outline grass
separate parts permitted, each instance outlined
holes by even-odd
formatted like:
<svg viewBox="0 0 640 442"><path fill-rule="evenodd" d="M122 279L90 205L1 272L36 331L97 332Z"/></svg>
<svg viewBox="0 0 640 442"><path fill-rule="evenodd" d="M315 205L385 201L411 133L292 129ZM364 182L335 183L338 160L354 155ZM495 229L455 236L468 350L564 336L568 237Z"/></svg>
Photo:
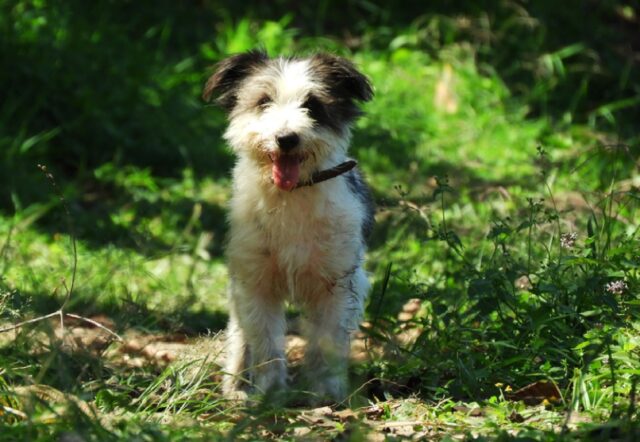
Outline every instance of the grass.
<svg viewBox="0 0 640 442"><path fill-rule="evenodd" d="M28 78L27 95L11 94L1 107L0 124L11 137L0 137L4 189L0 219L0 322L3 326L60 309L102 322L123 336L123 343L81 321L66 318L63 334L55 317L0 335L0 428L7 441L79 437L88 440L336 439L601 440L637 438L637 385L640 372L640 272L638 135L633 123L639 89L632 80L635 67L611 65L621 77L595 68L613 55L579 33L569 42L553 34L545 40L546 10L490 8L494 23L473 8L449 14L428 13L410 24L371 6L378 26L361 28L357 42L327 38L297 24L309 11L262 20L236 15L230 5L213 38L204 20L215 16L207 5L197 14L180 6L162 6L174 22L101 5L93 35L85 11L61 4L46 10L41 2L2 2L2 9L17 22L0 21L11 33L1 53L19 48L19 71L2 77L4 84ZM371 79L377 93L354 131L353 151L373 188L378 205L377 224L366 263L374 284L363 329L355 340L351 373L353 394L341 408L312 409L265 402L248 409L226 403L219 394L220 330L224 327L226 272L223 255L231 157L218 137L225 123L220 112L197 103L206 65L228 54L260 44L272 53L306 52L320 47L349 55ZM69 214L45 176L35 166L46 163L66 200ZM46 57L68 61L61 71L50 68ZM289 350L294 361L300 345L292 335ZM43 79L65 77L60 90ZM599 22L596 34L608 35L609 27ZM605 93L589 86L614 83ZM533 38L520 35L526 26L533 26ZM94 75L111 68L108 81ZM619 13L634 20L637 9ZM76 241L77 272L71 244ZM141 37L130 44L129 32ZM70 87L79 80L87 89Z"/></svg>

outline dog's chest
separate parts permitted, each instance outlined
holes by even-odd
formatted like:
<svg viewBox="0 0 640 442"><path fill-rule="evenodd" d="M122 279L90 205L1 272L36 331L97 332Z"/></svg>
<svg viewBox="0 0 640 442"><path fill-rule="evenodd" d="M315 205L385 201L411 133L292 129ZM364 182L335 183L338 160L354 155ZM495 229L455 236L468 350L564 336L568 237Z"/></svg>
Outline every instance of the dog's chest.
<svg viewBox="0 0 640 442"><path fill-rule="evenodd" d="M325 266L325 262L334 250L340 248L339 239L342 228L339 221L340 217L337 212L335 204L330 201L311 198L289 198L263 211L259 211L260 224L265 231L265 235L271 255L277 259L279 267L288 269L301 268L313 268L317 266Z"/></svg>
<svg viewBox="0 0 640 442"><path fill-rule="evenodd" d="M352 266L356 258L359 241L357 216L352 203L344 200L344 193L328 191L339 186L325 186L308 192L300 191L275 199L264 199L256 207L256 214L266 243L272 266L285 278L295 277L318 281L333 281Z"/></svg>

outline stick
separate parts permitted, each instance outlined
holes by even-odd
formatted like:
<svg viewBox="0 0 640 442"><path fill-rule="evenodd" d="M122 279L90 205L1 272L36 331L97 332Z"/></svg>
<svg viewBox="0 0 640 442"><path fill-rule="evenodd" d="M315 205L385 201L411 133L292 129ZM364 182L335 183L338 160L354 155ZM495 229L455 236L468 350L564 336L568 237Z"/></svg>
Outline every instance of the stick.
<svg viewBox="0 0 640 442"><path fill-rule="evenodd" d="M83 321L91 324L105 331L117 339L118 341L123 342L123 339L116 333L107 327L94 320L78 315L70 313L65 313L60 309L49 314L21 322L8 327L0 328L0 333L3 333L14 330L26 325L44 320L55 316L59 316L61 320L61 330L63 326L62 318L65 316Z"/></svg>
<svg viewBox="0 0 640 442"><path fill-rule="evenodd" d="M0 328L0 333L2 333L17 329L23 326L43 320L61 314L61 309L47 315L42 316L21 322L8 327Z"/></svg>
<svg viewBox="0 0 640 442"><path fill-rule="evenodd" d="M38 164L38 168L44 173L61 202L68 222L72 248L72 261L71 281L68 287L65 279L62 279L62 284L66 291L66 296L59 309L55 312L28 320L20 322L11 326L0 328L0 333L15 330L23 326L41 321L55 316L59 316L61 334L64 338L64 318L65 316L80 320L91 324L97 327L115 337L118 341L123 342L123 339L113 331L96 321L85 317L69 313L65 313L64 310L73 292L76 280L78 261L76 238L71 216L66 200L58 187L52 174L48 172L46 166ZM0 258L6 249L10 236L0 252ZM11 235L12 228L9 233Z"/></svg>
<svg viewBox="0 0 640 442"><path fill-rule="evenodd" d="M23 419L27 419L28 415L21 411L4 405L0 405L0 408L4 411L8 413L13 414Z"/></svg>
<svg viewBox="0 0 640 442"><path fill-rule="evenodd" d="M123 342L123 339L116 333L105 326L94 320L74 314L69 313L65 313L65 316L84 321L93 325L105 331L116 338L118 341Z"/></svg>
<svg viewBox="0 0 640 442"><path fill-rule="evenodd" d="M47 167L38 163L37 167L43 172L45 176L50 182L51 186L61 202L65 213L71 238L72 254L72 263L71 282L69 287L66 286L66 282L63 281L67 294L61 308L62 310L70 298L74 288L76 279L78 262L77 245L75 231L70 211L66 200L60 189L59 189L52 173L48 172Z"/></svg>

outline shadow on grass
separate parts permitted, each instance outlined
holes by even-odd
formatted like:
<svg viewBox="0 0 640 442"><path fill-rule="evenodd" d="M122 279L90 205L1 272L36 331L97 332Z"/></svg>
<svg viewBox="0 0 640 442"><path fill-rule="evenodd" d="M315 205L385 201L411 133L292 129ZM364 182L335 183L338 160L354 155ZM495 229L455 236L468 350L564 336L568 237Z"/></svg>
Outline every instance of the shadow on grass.
<svg viewBox="0 0 640 442"><path fill-rule="evenodd" d="M170 311L165 311L149 308L143 300L133 300L129 295L97 301L92 290L88 293L80 288L76 288L64 308L65 313L78 313L86 317L102 317L113 323L114 330L118 332L133 328L153 332L179 333L189 336L194 336L209 333L216 333L224 329L228 320L228 315L225 311L201 308L194 310L193 305L194 299L187 298L181 301ZM64 296L41 292L21 292L11 292L13 296L6 298L4 307L17 311L30 311L31 316L35 317L48 314L58 310L64 302Z"/></svg>
<svg viewBox="0 0 640 442"><path fill-rule="evenodd" d="M221 205L204 201L181 197L168 201L134 201L130 194L122 193L88 202L80 194L79 201L69 201L70 221L61 205L57 204L46 212L33 226L38 230L50 236L58 234L74 234L76 238L89 248L95 250L109 246L130 250L147 257L156 257L177 252L191 253L194 232L207 232L212 234L212 240L209 244L207 250L214 259L222 256L224 240L227 231L226 212ZM118 222L118 218L124 208L128 217L127 222ZM154 231L150 226L150 222L161 223Z"/></svg>

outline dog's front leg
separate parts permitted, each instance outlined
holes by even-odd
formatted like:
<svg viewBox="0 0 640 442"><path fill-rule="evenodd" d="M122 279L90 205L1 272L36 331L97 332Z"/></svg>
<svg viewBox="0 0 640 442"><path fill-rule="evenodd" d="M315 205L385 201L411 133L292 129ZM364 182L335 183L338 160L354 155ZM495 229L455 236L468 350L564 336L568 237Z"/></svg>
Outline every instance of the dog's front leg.
<svg viewBox="0 0 640 442"><path fill-rule="evenodd" d="M284 354L286 325L282 301L269 298L268 294L261 293L257 285L250 290L245 284L232 280L230 298L230 319L227 331L227 345L226 374L223 384L224 393L231 398L243 398L252 388L243 388L243 381L246 387L247 380L254 387L256 393L265 393L270 390L284 387L286 383L286 358Z"/></svg>
<svg viewBox="0 0 640 442"><path fill-rule="evenodd" d="M329 399L336 402L345 400L347 392L348 362L350 351L350 334L357 329L363 312L363 305L369 289L369 283L362 268L358 267L338 280L334 287L308 307L306 330L308 345L306 352L307 371L312 389L320 402Z"/></svg>

